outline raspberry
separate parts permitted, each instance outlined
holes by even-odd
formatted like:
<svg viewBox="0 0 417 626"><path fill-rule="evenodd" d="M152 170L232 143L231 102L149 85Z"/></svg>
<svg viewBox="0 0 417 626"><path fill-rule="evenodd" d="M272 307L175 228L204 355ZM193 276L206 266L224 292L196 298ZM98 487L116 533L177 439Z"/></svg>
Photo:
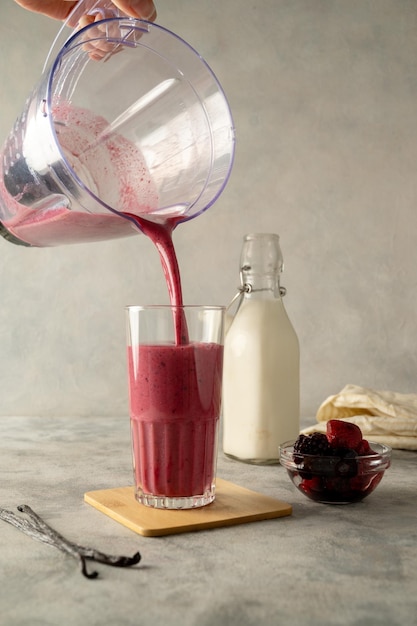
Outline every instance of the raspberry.
<svg viewBox="0 0 417 626"><path fill-rule="evenodd" d="M362 433L360 429L356 424L339 420L329 420L327 423L327 437L328 441L332 447L352 449L356 451L357 447L362 443Z"/></svg>
<svg viewBox="0 0 417 626"><path fill-rule="evenodd" d="M323 488L322 483L322 479L318 477L314 477L310 478L304 478L300 483L299 487L306 495L312 499L316 499L319 498Z"/></svg>

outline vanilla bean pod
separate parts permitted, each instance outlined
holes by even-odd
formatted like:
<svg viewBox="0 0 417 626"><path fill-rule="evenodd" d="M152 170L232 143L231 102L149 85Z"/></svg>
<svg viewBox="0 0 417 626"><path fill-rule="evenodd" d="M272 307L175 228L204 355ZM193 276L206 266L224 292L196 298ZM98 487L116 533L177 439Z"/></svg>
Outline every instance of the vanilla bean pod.
<svg viewBox="0 0 417 626"><path fill-rule="evenodd" d="M19 505L17 510L28 515L32 521L32 525L41 535L41 541L55 547L68 554L79 561L83 575L88 578L95 578L99 575L97 571L88 572L84 557L80 552L77 545L69 541L51 527L41 518L27 505Z"/></svg>
<svg viewBox="0 0 417 626"><path fill-rule="evenodd" d="M109 555L101 552L95 549L71 543L53 529L27 505L22 505L17 507L19 511L23 512L30 516L39 529L43 529L45 533L49 534L51 538L51 544L55 545L52 538L56 538L57 541L62 541L66 544L71 545L84 558L112 566L119 567L128 567L139 563L141 556L139 552L138 552L131 557Z"/></svg>
<svg viewBox="0 0 417 626"><path fill-rule="evenodd" d="M55 547L75 558L80 564L82 574L88 578L95 578L99 575L97 571L88 572L86 564L86 560L90 560L112 566L121 567L128 567L139 563L141 556L139 552L130 557L108 555L92 548L81 546L69 541L51 527L27 505L22 505L17 507L18 511L26 514L29 519L21 517L10 511L0 508L0 519L4 520L34 539Z"/></svg>

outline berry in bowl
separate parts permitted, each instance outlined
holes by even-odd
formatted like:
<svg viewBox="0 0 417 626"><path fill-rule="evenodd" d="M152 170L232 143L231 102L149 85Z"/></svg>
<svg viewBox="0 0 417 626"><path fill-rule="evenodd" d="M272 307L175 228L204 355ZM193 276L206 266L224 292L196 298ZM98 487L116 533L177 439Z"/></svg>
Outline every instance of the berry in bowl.
<svg viewBox="0 0 417 626"><path fill-rule="evenodd" d="M317 432L309 435L300 435L295 441L283 443L280 447L280 462L286 469L293 483L304 495L317 502L328 504L345 504L359 501L371 494L380 482L386 469L390 466L391 451L390 447L363 439L360 428L355 424L339 420L328 420L326 434Z"/></svg>

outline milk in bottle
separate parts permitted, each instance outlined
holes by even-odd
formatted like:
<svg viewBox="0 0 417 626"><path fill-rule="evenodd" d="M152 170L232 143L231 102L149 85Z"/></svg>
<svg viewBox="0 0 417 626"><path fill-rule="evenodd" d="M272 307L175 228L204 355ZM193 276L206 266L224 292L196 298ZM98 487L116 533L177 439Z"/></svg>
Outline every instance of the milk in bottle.
<svg viewBox="0 0 417 626"><path fill-rule="evenodd" d="M299 435L299 345L297 337L283 304L284 289L279 285L283 263L278 234L251 234L245 236L241 257L241 303L226 334L224 351L223 404L223 448L226 455L241 461L258 464L279 463L279 444L295 438Z"/></svg>

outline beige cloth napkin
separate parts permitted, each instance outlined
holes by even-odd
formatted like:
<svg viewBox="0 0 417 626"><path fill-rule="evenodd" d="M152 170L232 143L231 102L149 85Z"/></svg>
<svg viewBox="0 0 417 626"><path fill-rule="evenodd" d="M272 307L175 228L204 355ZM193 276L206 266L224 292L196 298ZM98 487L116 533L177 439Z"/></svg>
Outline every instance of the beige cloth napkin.
<svg viewBox="0 0 417 626"><path fill-rule="evenodd" d="M361 429L364 438L396 448L412 450L417 450L417 394L404 394L388 391L378 391L350 384L344 387L340 393L330 396L322 403L317 412L317 424L301 431L305 434L316 432L326 432L326 422L331 419L341 419L357 424Z"/></svg>

